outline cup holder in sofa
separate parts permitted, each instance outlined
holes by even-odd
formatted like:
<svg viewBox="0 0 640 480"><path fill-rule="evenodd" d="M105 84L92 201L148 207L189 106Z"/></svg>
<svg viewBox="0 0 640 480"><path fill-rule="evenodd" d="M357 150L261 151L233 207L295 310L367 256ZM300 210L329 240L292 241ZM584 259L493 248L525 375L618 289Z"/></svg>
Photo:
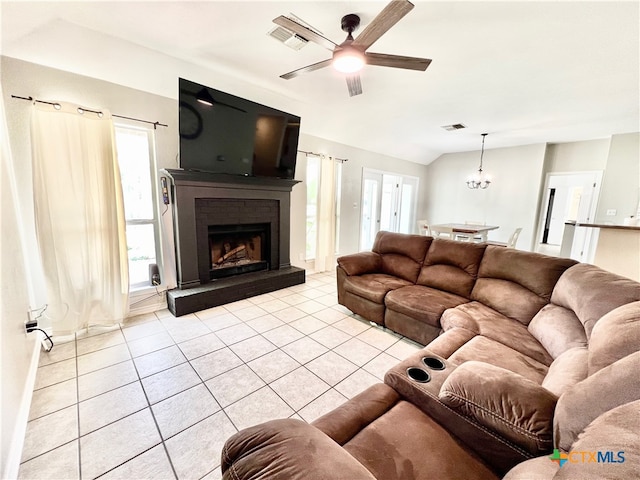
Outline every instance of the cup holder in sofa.
<svg viewBox="0 0 640 480"><path fill-rule="evenodd" d="M411 367L407 369L407 375L413 380L420 383L426 383L430 381L430 376L428 372L420 368L415 367Z"/></svg>
<svg viewBox="0 0 640 480"><path fill-rule="evenodd" d="M446 367L443 361L437 358L433 357L423 357L422 360L423 364L429 368L435 370L442 370Z"/></svg>

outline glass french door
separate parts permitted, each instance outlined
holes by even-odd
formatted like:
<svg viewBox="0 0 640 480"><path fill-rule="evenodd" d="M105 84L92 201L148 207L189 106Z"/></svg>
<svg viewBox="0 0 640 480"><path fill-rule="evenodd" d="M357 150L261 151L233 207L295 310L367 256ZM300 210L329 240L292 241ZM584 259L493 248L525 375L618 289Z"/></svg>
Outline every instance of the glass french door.
<svg viewBox="0 0 640 480"><path fill-rule="evenodd" d="M418 186L418 178L367 169L365 168L363 172L361 208L360 251L370 250L373 245L377 232L381 230L404 233L411 233L415 222L415 214Z"/></svg>

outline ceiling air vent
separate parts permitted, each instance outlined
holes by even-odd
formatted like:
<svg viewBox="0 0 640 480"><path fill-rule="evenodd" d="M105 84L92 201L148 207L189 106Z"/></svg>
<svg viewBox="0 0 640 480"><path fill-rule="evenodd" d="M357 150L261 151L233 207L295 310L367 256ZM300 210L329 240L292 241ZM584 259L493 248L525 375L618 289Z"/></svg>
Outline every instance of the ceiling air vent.
<svg viewBox="0 0 640 480"><path fill-rule="evenodd" d="M308 42L308 40L282 27L278 26L268 32L268 35L283 43L289 47L295 50L299 50L303 48Z"/></svg>
<svg viewBox="0 0 640 480"><path fill-rule="evenodd" d="M458 124L454 124L440 127L448 131L454 131L466 128L467 127L463 124L459 123Z"/></svg>

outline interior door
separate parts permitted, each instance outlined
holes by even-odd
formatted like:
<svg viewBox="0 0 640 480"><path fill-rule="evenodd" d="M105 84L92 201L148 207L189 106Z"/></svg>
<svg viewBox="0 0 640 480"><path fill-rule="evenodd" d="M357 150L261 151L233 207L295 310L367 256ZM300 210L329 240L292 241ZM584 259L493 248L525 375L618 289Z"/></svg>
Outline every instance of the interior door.
<svg viewBox="0 0 640 480"><path fill-rule="evenodd" d="M363 174L362 188L361 209L360 251L367 251L371 250L376 235L380 228L380 217L382 194L382 189L383 177L382 173L364 169Z"/></svg>

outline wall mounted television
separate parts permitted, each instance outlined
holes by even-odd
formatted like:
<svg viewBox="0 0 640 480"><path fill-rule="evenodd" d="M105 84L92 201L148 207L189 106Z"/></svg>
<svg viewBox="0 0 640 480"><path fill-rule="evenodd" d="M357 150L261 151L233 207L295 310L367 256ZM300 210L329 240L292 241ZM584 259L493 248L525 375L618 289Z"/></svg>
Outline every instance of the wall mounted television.
<svg viewBox="0 0 640 480"><path fill-rule="evenodd" d="M181 169L248 176L271 177L294 179L300 124L300 117L180 78L179 83L179 111L180 165Z"/></svg>

